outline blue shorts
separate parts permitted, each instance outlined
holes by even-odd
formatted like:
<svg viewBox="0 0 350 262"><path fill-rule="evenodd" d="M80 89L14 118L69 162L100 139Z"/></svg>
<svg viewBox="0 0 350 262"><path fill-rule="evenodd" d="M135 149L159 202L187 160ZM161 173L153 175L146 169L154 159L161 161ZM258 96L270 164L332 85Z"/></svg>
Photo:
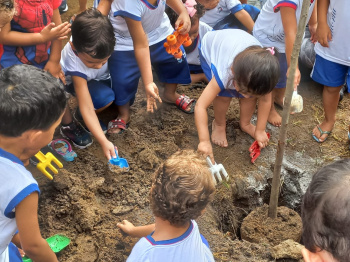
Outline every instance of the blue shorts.
<svg viewBox="0 0 350 262"><path fill-rule="evenodd" d="M8 246L9 257L9 261L12 262L22 262L22 258L17 247L11 242L10 242Z"/></svg>
<svg viewBox="0 0 350 262"><path fill-rule="evenodd" d="M94 107L96 110L104 107L109 104L115 100L115 94L112 88L111 87L111 80L109 79L107 80L101 80L99 81L95 80L91 80L87 82L88 87L90 94ZM72 83L66 87L67 92L68 92L75 96L75 93L73 83Z"/></svg>
<svg viewBox="0 0 350 262"><path fill-rule="evenodd" d="M137 89L140 76L141 76L139 68L135 57L134 50L129 51L114 51L108 61L112 82L112 88L117 96L115 102L116 105L124 105L134 100ZM167 53L163 45L166 40L166 39L149 47L150 51L151 63L153 68L157 74L160 81L164 83L187 84L191 83L190 73L186 58L184 56L180 62L173 56ZM185 52L182 46L181 49L185 55Z"/></svg>
<svg viewBox="0 0 350 262"><path fill-rule="evenodd" d="M344 65L329 61L316 54L315 64L311 73L311 78L315 81L325 86L334 87L338 87L344 84L346 80L348 71L349 70L349 66Z"/></svg>
<svg viewBox="0 0 350 262"><path fill-rule="evenodd" d="M199 65L187 64L189 65L189 69L191 74L197 74L204 73L202 68L201 65Z"/></svg>
<svg viewBox="0 0 350 262"><path fill-rule="evenodd" d="M280 70L280 74L278 82L275 87L276 88L284 88L286 87L287 77L287 73L288 67L286 58L286 54L284 53L279 53L278 60L279 60Z"/></svg>

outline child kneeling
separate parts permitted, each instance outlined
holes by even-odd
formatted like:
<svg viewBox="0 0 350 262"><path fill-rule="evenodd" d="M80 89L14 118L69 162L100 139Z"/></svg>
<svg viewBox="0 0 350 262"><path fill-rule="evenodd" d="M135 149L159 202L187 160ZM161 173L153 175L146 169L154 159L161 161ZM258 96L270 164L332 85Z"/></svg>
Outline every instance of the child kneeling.
<svg viewBox="0 0 350 262"><path fill-rule="evenodd" d="M215 189L215 185L207 165L206 161L193 151L187 150L178 152L171 156L158 170L155 174L150 193L150 201L152 210L155 217L155 223L150 225L136 227L131 223L126 220L116 225L132 237L142 237L134 247L127 261L184 261L188 262L209 261L215 261L206 240L200 233L197 224L193 219L198 218L204 211L206 206L212 199Z"/></svg>

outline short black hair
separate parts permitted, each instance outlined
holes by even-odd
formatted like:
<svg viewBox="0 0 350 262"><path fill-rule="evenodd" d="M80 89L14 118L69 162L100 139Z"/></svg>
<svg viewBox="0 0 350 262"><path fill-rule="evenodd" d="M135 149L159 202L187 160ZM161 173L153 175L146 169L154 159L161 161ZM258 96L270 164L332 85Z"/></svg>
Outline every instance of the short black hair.
<svg viewBox="0 0 350 262"><path fill-rule="evenodd" d="M67 104L63 84L49 73L30 65L21 64L23 65L15 65L4 69L0 71L0 135L11 137L17 137L29 130L47 130L57 121L64 111Z"/></svg>
<svg viewBox="0 0 350 262"><path fill-rule="evenodd" d="M116 40L114 34L113 27L109 19L105 16L98 10L94 8L90 8L81 13L77 15L73 23L71 28L72 34L72 42L75 48L78 53L85 53L96 59L103 59L109 56L113 53Z"/></svg>
<svg viewBox="0 0 350 262"><path fill-rule="evenodd" d="M303 198L302 207L302 212L303 232L302 237L305 247L312 252L316 253L318 249L327 251L336 259L340 262L346 262L350 260L350 189L350 159L344 159L333 163L322 168L314 175L310 184Z"/></svg>
<svg viewBox="0 0 350 262"><path fill-rule="evenodd" d="M268 94L273 90L277 83L279 78L280 72L280 67L278 59L278 52L275 48L273 55L268 49L255 45L247 48L241 52L235 57L232 65L233 77L232 81L236 81L240 90L240 93L245 94L250 94L259 96Z"/></svg>

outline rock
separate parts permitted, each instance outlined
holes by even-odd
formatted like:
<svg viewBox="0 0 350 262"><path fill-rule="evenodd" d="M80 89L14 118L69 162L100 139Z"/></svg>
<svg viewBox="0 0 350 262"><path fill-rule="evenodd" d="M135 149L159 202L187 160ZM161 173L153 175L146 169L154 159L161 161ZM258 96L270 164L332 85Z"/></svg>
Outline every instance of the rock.
<svg viewBox="0 0 350 262"><path fill-rule="evenodd" d="M289 258L297 260L302 259L302 256L301 251L304 247L304 246L290 239L288 239L280 244L273 247L271 252L272 256L276 259Z"/></svg>

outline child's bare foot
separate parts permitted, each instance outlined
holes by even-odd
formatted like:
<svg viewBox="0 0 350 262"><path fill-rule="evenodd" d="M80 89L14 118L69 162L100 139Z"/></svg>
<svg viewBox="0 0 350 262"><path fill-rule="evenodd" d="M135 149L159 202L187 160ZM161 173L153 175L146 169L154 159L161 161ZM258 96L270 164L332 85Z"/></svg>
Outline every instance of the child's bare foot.
<svg viewBox="0 0 350 262"><path fill-rule="evenodd" d="M224 125L217 125L215 122L215 118L212 123L212 132L211 139L213 143L222 147L228 147L228 144L226 136L226 124Z"/></svg>
<svg viewBox="0 0 350 262"><path fill-rule="evenodd" d="M314 128L312 132L313 136L316 141L321 143L325 141L327 139L331 132L333 128L335 122L327 122L325 121L318 125Z"/></svg>
<svg viewBox="0 0 350 262"><path fill-rule="evenodd" d="M249 135L253 138L254 138L255 130L256 130L256 126L255 126L249 122L248 124L244 124L240 123L240 128L241 130Z"/></svg>
<svg viewBox="0 0 350 262"><path fill-rule="evenodd" d="M271 108L268 118L268 122L273 125L277 127L280 127L281 125L282 119L278 112L274 109L276 108Z"/></svg>

